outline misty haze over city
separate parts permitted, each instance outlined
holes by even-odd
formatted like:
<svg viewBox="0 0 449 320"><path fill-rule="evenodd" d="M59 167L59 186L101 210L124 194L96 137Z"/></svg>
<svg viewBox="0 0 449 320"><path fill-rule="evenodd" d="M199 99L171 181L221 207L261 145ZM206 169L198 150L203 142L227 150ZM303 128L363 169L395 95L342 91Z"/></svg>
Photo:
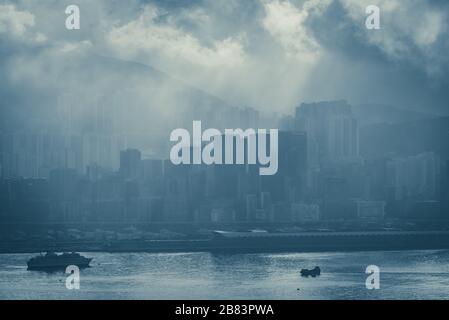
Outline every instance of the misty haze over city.
<svg viewBox="0 0 449 320"><path fill-rule="evenodd" d="M69 252L96 252L98 260L106 259L103 252L284 252L449 249L449 2L441 0L188 0L119 0L75 1L80 13L80 28L67 28L67 7L75 3L67 0L4 0L0 5L0 231L0 253ZM225 138L225 129L264 130L264 135L242 137L240 147L229 144L218 165L196 152L206 144L204 140L195 141L195 128L185 148L189 155L174 162L169 153L176 140L170 133L188 132L197 124L206 132L211 127ZM370 30L365 24L369 4L380 7L380 28ZM259 174L260 157L251 162L251 142L262 147L269 173ZM241 257L236 260L257 269L258 264ZM190 258L175 266L195 264ZM405 264L419 258L404 256ZM247 161L234 161L237 156Z"/></svg>

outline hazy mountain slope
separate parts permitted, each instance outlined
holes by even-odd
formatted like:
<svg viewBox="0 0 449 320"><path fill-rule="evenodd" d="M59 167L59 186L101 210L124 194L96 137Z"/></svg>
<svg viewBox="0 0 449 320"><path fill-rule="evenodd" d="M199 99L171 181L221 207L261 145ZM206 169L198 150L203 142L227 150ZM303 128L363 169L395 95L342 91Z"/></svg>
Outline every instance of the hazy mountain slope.
<svg viewBox="0 0 449 320"><path fill-rule="evenodd" d="M25 82L8 84L10 86L23 86L20 95L3 95L4 99L0 105L0 111L2 119L2 131L15 131L24 129L39 130L57 130L67 129L84 132L107 130L116 130L124 132L165 131L176 126L183 125L195 117L209 118L218 116L217 110L229 107L223 100L191 86L149 66L145 65L92 54L72 55L62 58L56 57L47 63L36 66L36 72L40 77L33 78L34 74L28 75Z"/></svg>
<svg viewBox="0 0 449 320"><path fill-rule="evenodd" d="M405 122L409 122L418 120L435 118L436 116L432 114L408 110L388 105L372 104L364 104L360 105L353 106L353 111L358 119L361 126L386 123L384 124L392 124Z"/></svg>
<svg viewBox="0 0 449 320"><path fill-rule="evenodd" d="M437 118L420 120L396 124L382 124L367 126L360 129L360 149L361 155L368 158L372 158L388 156L404 156L415 155L422 152L429 151L435 151L441 156L443 160L449 159L449 117L441 117Z"/></svg>

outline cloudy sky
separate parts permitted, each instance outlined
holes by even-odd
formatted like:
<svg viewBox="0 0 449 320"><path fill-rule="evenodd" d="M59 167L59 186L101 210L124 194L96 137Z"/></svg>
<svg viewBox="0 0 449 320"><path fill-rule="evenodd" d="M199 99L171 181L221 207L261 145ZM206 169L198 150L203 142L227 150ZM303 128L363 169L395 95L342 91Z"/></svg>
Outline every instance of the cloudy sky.
<svg viewBox="0 0 449 320"><path fill-rule="evenodd" d="M427 112L447 114L449 110L449 1L427 0L220 0L95 0L1 0L0 5L0 94L5 97L25 88L27 94L58 86L63 79L51 76L68 60L79 55L95 54L143 63L221 98L234 105L247 105L261 110L286 113L302 101L346 99L352 103L380 103ZM81 11L81 29L73 31L65 30L65 7L76 3ZM379 5L381 12L381 30L366 30L365 25L365 7L371 4Z"/></svg>

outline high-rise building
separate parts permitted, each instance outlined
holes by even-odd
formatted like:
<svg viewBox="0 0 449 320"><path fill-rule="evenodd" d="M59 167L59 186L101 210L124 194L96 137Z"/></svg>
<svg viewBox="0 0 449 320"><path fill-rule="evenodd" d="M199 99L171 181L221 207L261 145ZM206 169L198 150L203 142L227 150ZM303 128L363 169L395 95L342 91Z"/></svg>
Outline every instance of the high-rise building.
<svg viewBox="0 0 449 320"><path fill-rule="evenodd" d="M445 172L443 176L442 188L441 192L440 197L442 204L442 209L441 216L446 219L449 219L449 159L446 163L445 168Z"/></svg>
<svg viewBox="0 0 449 320"><path fill-rule="evenodd" d="M257 196L253 194L248 194L246 197L246 220L249 221L254 220L256 215L257 203Z"/></svg>
<svg viewBox="0 0 449 320"><path fill-rule="evenodd" d="M136 179L140 176L141 168L141 152L136 149L128 149L120 152L120 174L126 179Z"/></svg>
<svg viewBox="0 0 449 320"><path fill-rule="evenodd" d="M417 155L403 158L395 158L388 162L387 167L388 187L392 190L394 200L400 200L415 198L421 200L438 200L440 188L440 158L433 152L426 152Z"/></svg>
<svg viewBox="0 0 449 320"><path fill-rule="evenodd" d="M314 222L319 221L320 217L320 209L318 204L293 203L292 202L291 207L292 217L293 221L300 222Z"/></svg>
<svg viewBox="0 0 449 320"><path fill-rule="evenodd" d="M323 163L336 162L356 161L359 157L359 136L358 123L352 112L351 107L346 101L329 101L331 102L308 103L303 103L296 108L295 121L295 130L306 131L307 135L309 164L312 169L320 167Z"/></svg>
<svg viewBox="0 0 449 320"><path fill-rule="evenodd" d="M357 202L356 200L357 213L357 217L361 219L383 219L385 215L385 208L386 204L385 201L376 201L358 200Z"/></svg>
<svg viewBox="0 0 449 320"><path fill-rule="evenodd" d="M275 175L269 176L264 176L260 177L261 183L261 191L269 191L274 202L279 201L285 201L292 202L301 200L304 196L307 183L307 174L308 170L307 159L307 141L305 132L296 132L280 131L278 138L278 171Z"/></svg>
<svg viewBox="0 0 449 320"><path fill-rule="evenodd" d="M358 127L356 119L352 115L338 114L334 114L329 117L329 126L327 134L328 156L331 161L351 161L357 159L359 155L358 144Z"/></svg>

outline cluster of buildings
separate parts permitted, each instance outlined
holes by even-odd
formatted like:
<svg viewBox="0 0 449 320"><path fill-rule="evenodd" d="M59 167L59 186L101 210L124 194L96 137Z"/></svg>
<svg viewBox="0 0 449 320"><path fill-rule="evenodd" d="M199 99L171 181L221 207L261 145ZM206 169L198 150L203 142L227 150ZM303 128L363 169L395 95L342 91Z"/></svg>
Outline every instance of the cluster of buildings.
<svg viewBox="0 0 449 320"><path fill-rule="evenodd" d="M294 115L281 118L279 124L278 173L272 176L260 176L258 165L173 165L169 160L159 156L143 155L139 149L130 147L127 136L113 133L91 134L40 135L24 134L1 136L0 163L0 221L53 222L107 222L178 223L316 222L323 220L379 220L385 217L409 219L433 219L448 218L448 198L449 181L445 163L432 151L411 156L393 157L387 155L374 159L364 159L359 152L360 139L358 121L345 101L300 104ZM242 123L258 128L259 114L251 109L239 110L238 118L247 117Z"/></svg>

